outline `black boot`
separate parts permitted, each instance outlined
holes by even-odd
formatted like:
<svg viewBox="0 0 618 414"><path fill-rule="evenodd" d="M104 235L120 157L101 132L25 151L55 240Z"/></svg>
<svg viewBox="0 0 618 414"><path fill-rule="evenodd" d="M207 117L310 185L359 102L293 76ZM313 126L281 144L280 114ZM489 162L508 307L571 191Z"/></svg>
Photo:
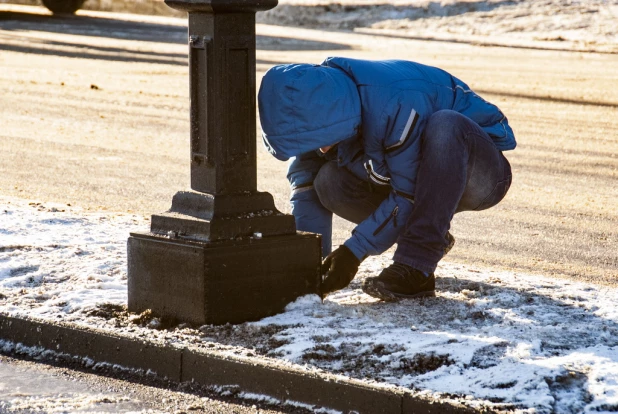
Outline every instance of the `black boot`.
<svg viewBox="0 0 618 414"><path fill-rule="evenodd" d="M379 276L365 279L362 285L362 290L366 293L374 297L391 302L404 298L414 298L435 296L435 277L433 273L427 276L420 271L401 263L395 262L383 270Z"/></svg>

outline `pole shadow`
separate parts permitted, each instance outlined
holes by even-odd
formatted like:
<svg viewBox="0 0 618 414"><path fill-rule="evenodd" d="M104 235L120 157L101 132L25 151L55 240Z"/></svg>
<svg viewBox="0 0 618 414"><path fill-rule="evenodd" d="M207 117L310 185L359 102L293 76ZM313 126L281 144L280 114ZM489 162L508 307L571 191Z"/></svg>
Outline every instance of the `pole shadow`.
<svg viewBox="0 0 618 414"><path fill-rule="evenodd" d="M13 39L18 40L23 31L65 34L112 39L174 44L187 44L187 25L171 25L141 22L131 22L113 19L83 16L57 16L41 15L13 12L0 12L0 31L14 34ZM263 36L257 35L256 40L256 46L258 50L275 50L279 51L304 50L346 50L352 48L347 45L334 42L319 41L295 38ZM74 46L112 53L119 53L129 50L124 48L104 48L94 45L75 44ZM33 54L38 51L35 47L20 45L25 53L31 50ZM64 46L71 44L49 41L49 45L60 44ZM132 53L147 54L151 52L142 52L130 50ZM9 50L6 45L0 44L0 49ZM166 57L166 54L155 54L159 57ZM172 54L173 58L179 55Z"/></svg>

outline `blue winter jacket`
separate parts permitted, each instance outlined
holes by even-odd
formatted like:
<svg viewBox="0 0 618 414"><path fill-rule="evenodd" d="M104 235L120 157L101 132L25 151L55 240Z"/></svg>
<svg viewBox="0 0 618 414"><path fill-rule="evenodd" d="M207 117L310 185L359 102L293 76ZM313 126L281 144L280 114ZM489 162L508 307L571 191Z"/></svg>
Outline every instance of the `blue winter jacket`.
<svg viewBox="0 0 618 414"><path fill-rule="evenodd" d="M454 110L472 119L490 135L498 149L502 151L514 149L516 144L513 132L500 108L479 97L462 81L440 69L413 62L397 60L371 61L335 57L326 59L321 65L297 64L275 66L266 73L261 84L258 101L264 143L268 151L278 159L285 160L294 157L289 167L288 178L292 187L292 208L298 230L320 233L323 237L323 256L331 250L332 213L323 207L311 184L325 161L317 149L337 143L337 161L339 166L376 185L389 186L393 189L375 212L357 226L345 244L359 259L381 253L393 245L412 211L416 179L420 158L421 137L429 117L435 112L445 109Z"/></svg>

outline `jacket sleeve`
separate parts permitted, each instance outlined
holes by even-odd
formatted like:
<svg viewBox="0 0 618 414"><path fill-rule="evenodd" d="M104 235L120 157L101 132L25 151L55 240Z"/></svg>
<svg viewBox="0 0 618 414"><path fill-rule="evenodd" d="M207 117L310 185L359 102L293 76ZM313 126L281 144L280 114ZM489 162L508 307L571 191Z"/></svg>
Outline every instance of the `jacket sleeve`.
<svg viewBox="0 0 618 414"><path fill-rule="evenodd" d="M319 170L326 161L315 152L309 152L293 158L289 166L287 176L291 186L291 199L292 213L295 218L296 226L297 230L321 234L322 238L322 256L324 257L331 252L332 244L332 212L328 210L322 205L316 192L313 186L313 182Z"/></svg>
<svg viewBox="0 0 618 414"><path fill-rule="evenodd" d="M368 130L365 136L365 151L371 163L367 162L369 178L376 183L380 181L391 186L393 191L370 216L356 227L351 237L344 243L360 260L369 255L381 254L395 243L413 210L416 178L421 156L420 152L421 136L429 117L434 111L431 97L424 93L413 91L404 91L389 101L382 113Z"/></svg>

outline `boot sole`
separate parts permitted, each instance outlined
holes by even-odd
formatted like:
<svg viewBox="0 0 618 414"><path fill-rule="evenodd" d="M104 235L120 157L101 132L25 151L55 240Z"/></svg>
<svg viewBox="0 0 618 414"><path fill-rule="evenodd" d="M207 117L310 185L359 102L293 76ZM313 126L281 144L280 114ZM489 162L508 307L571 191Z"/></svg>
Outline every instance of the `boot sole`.
<svg viewBox="0 0 618 414"><path fill-rule="evenodd" d="M373 282L362 284L362 289L365 293L369 295L383 300L389 302L394 302L398 301L402 299L412 299L426 297L435 297L435 290L428 291L424 291L414 294L410 295L402 294L390 291L379 286L377 286Z"/></svg>

